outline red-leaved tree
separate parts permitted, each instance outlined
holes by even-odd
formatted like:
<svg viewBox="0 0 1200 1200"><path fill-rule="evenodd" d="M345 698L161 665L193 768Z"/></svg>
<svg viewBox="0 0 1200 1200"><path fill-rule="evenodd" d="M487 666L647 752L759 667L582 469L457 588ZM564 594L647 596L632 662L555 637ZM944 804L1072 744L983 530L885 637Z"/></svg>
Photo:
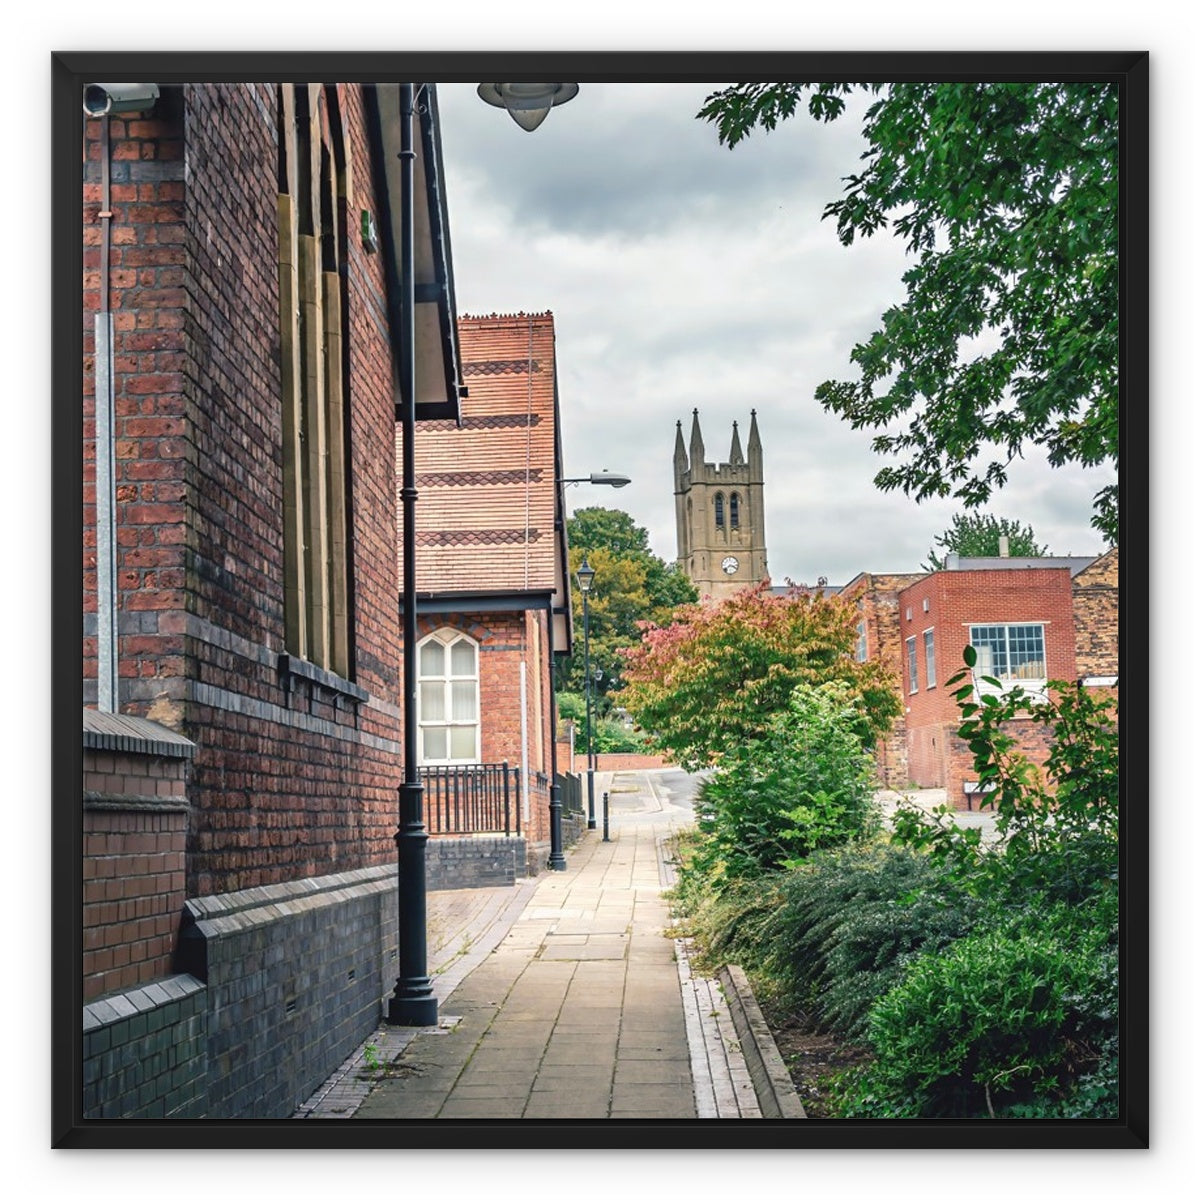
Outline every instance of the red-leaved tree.
<svg viewBox="0 0 1200 1200"><path fill-rule="evenodd" d="M785 708L797 684L845 683L849 701L860 714L859 727L865 746L887 730L901 708L896 681L880 663L854 660L859 615L851 602L798 588L783 596L772 595L768 581L719 602L702 602L677 609L675 622L664 627L644 626L642 643L623 652L626 662L621 702L661 748L688 771L716 765L734 747L763 734L772 715Z"/></svg>

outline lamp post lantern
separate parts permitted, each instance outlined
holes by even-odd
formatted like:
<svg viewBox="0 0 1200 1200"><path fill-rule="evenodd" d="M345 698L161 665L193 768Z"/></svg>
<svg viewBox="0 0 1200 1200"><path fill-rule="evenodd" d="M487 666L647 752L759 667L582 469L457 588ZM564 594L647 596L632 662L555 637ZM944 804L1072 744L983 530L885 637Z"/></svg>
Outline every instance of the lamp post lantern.
<svg viewBox="0 0 1200 1200"><path fill-rule="evenodd" d="M584 477L564 478L558 482L565 484L589 483L595 485L605 485L618 488L628 485L631 481L630 477L617 473L606 471L596 472Z"/></svg>
<svg viewBox="0 0 1200 1200"><path fill-rule="evenodd" d="M579 85L575 83L480 83L476 92L487 104L505 108L513 119L522 129L531 132L539 126L548 114L551 108L567 102L578 94Z"/></svg>

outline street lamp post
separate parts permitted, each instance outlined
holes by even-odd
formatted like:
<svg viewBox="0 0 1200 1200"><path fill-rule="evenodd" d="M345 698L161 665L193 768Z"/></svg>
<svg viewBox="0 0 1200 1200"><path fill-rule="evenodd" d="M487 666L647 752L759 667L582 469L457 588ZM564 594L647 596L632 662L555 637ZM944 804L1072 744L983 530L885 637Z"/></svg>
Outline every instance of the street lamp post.
<svg viewBox="0 0 1200 1200"><path fill-rule="evenodd" d="M589 799L593 791L593 782L597 756L594 747L594 740L591 734L591 724L589 720L588 755ZM589 678L589 697L598 696L604 673L598 665L592 672ZM604 792L604 840L608 841L607 830L607 792ZM598 698L593 706L598 708Z"/></svg>
<svg viewBox="0 0 1200 1200"><path fill-rule="evenodd" d="M404 620L402 629L403 681L404 780L399 790L399 827L395 836L398 865L398 975L385 1017L391 1025L424 1026L437 1024L437 1001L427 969L426 843L429 838L423 820L423 791L418 768L416 570L416 488L415 465L416 402L416 309L414 213L415 157L413 130L417 96L427 85L399 84L400 131L400 244L397 248L400 261L400 339L398 380L401 392L402 479L401 487ZM505 107L523 129L533 130L552 108L575 97L578 84L486 84L479 87L479 95L489 103ZM558 857L561 861L561 826Z"/></svg>
<svg viewBox="0 0 1200 1200"><path fill-rule="evenodd" d="M586 706L585 743L587 759L588 793L588 815L587 828L593 831L596 827L594 796L594 776L592 752L592 683L590 663L589 626L589 614L588 599L595 572L589 565L585 557L577 572L577 578L583 602L585 659L584 672Z"/></svg>
<svg viewBox="0 0 1200 1200"><path fill-rule="evenodd" d="M557 735L555 729L557 718L557 698L555 692L554 673L552 668L550 674L551 704L551 762L550 817L551 852L548 865L551 870L566 870L566 862L563 853L561 788L557 781ZM561 485L587 483L621 488L632 482L628 476L606 471L592 473L586 477L560 478L555 480L561 501ZM595 829L594 801L589 790L589 829ZM586 598L585 594L585 650L587 645ZM589 587L592 573L589 567L588 581ZM589 773L589 788L592 788L592 777Z"/></svg>
<svg viewBox="0 0 1200 1200"><path fill-rule="evenodd" d="M402 454L402 549L404 616L402 634L403 656L403 693L404 781L399 790L400 825L395 836L398 861L398 950L399 972L387 1011L388 1023L409 1026L425 1026L437 1023L437 1002L427 970L426 915L426 843L429 838L423 822L423 792L417 759L416 650L415 416L416 406L414 222L414 168L413 123L417 96L413 83L399 84L401 151L401 305L404 327L401 332L400 367Z"/></svg>

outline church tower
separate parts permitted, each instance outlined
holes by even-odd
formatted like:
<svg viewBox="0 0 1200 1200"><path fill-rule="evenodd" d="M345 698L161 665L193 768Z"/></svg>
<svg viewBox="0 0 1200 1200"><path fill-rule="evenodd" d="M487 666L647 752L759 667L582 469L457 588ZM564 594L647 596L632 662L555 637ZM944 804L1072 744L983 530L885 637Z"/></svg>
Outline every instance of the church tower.
<svg viewBox="0 0 1200 1200"><path fill-rule="evenodd" d="M694 583L701 595L720 599L768 577L763 509L763 458L755 413L752 409L747 451L744 456L735 420L728 461L716 464L706 462L698 410L694 410L689 442L685 445L681 422L677 422L674 456L675 497L679 567Z"/></svg>

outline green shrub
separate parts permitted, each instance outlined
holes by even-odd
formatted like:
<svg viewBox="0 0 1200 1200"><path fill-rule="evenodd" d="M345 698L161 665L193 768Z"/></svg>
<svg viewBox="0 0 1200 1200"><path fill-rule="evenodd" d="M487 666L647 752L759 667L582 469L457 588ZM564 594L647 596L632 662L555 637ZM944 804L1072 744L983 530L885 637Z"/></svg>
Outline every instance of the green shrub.
<svg viewBox="0 0 1200 1200"><path fill-rule="evenodd" d="M740 744L726 755L720 768L702 785L696 803L697 822L706 842L697 857L697 867L710 873L718 887L724 879L751 877L799 862L814 851L864 837L879 826L873 800L872 759L861 743L861 717L843 686L828 685L795 687L787 708L771 718L764 736Z"/></svg>
<svg viewBox="0 0 1200 1200"><path fill-rule="evenodd" d="M713 969L728 961L740 964L751 977L760 1003L772 1016L803 1017L810 1025L856 1039L865 1035L869 1006L899 980L904 964L923 949L939 949L969 930L980 917L981 902L948 886L927 857L883 844L859 844L815 854L792 869L730 882L716 890L693 868L696 835L692 832L674 896L698 943L698 963Z"/></svg>
<svg viewBox="0 0 1200 1200"><path fill-rule="evenodd" d="M1114 702L1069 683L1050 682L1046 699L1038 700L1015 688L1001 696L977 693L977 683L970 677L976 652L968 646L963 653L967 668L950 680L963 718L958 733L970 746L978 779L993 786L984 803L994 808L1001 851L983 846L979 832L942 819L950 810L943 809L932 818L912 807L900 809L894 820L895 839L907 845L929 851L975 893L1021 905L1034 895L1070 904L1084 903L1101 892L1116 890L1118 874L1119 746ZM1043 771L1021 754L1007 724L1020 716L1052 728L1050 751ZM999 687L998 681L984 676L981 682Z"/></svg>
<svg viewBox="0 0 1200 1200"><path fill-rule="evenodd" d="M780 882L781 904L759 954L770 966L784 994L792 995L813 1024L854 1040L864 1035L871 1005L897 982L906 962L921 950L940 948L968 930L980 904L947 885L926 857L900 849L876 845L821 853L788 874Z"/></svg>
<svg viewBox="0 0 1200 1200"><path fill-rule="evenodd" d="M1104 1024L1096 1006L1114 961L1106 930L1077 931L1073 942L1063 941L1054 930L1041 934L999 927L961 938L939 953L922 955L909 964L900 983L874 1004L867 1024L874 1062L848 1075L838 1086L837 1109L842 1117L969 1117L1016 1115L1021 1105L1034 1106L1075 1093L1082 1070L1096 1063L1098 1038Z"/></svg>

